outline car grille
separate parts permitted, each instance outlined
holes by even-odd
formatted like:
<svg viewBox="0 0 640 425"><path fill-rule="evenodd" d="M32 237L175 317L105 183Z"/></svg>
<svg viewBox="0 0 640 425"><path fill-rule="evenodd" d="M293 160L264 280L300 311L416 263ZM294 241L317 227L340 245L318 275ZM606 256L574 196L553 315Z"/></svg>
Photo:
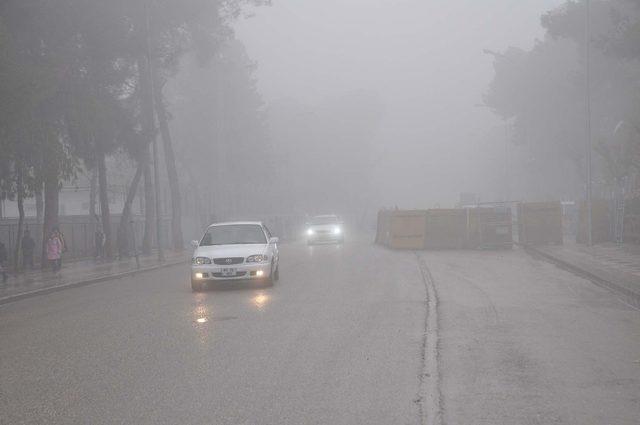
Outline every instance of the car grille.
<svg viewBox="0 0 640 425"><path fill-rule="evenodd" d="M238 272L234 275L229 276L227 275L223 275L223 273L221 273L215 272L217 273L212 273L213 277L220 278L227 278L240 277L245 276L247 272Z"/></svg>
<svg viewBox="0 0 640 425"><path fill-rule="evenodd" d="M231 257L229 258L214 258L213 260L214 264L219 265L229 265L240 264L244 262L244 257Z"/></svg>

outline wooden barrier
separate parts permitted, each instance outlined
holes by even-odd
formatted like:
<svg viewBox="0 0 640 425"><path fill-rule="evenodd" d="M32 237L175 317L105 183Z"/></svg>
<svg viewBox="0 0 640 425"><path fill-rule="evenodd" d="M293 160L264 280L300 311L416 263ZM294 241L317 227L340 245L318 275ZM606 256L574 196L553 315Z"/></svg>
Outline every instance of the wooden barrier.
<svg viewBox="0 0 640 425"><path fill-rule="evenodd" d="M500 208L479 208L472 210L477 218L476 220L478 232L477 237L477 247L481 249L511 249L513 245L512 214L510 206Z"/></svg>
<svg viewBox="0 0 640 425"><path fill-rule="evenodd" d="M540 244L563 244L562 219L562 207L560 202L540 202L538 203L522 203L518 204L518 228L519 242L525 244L539 245Z"/></svg>
<svg viewBox="0 0 640 425"><path fill-rule="evenodd" d="M424 248L425 244L425 225L427 212L422 210L415 210L411 211L393 211L390 217L388 246L394 249L412 249L419 250Z"/></svg>
<svg viewBox="0 0 640 425"><path fill-rule="evenodd" d="M429 249L463 249L471 247L472 220L475 220L469 209L436 209L428 211L426 223L426 234L424 248Z"/></svg>
<svg viewBox="0 0 640 425"><path fill-rule="evenodd" d="M592 202L592 243L601 243L611 241L611 224L609 210L609 203L607 200L599 199L594 199ZM586 202L581 202L579 211L578 232L577 230L576 241L585 245L588 241L587 232L587 209Z"/></svg>
<svg viewBox="0 0 640 425"><path fill-rule="evenodd" d="M437 250L442 249L451 249L508 248L512 247L511 212L509 208L472 208L463 209L401 210L383 210L378 213L378 220L376 238L376 243L395 249L412 249L416 250L427 249Z"/></svg>

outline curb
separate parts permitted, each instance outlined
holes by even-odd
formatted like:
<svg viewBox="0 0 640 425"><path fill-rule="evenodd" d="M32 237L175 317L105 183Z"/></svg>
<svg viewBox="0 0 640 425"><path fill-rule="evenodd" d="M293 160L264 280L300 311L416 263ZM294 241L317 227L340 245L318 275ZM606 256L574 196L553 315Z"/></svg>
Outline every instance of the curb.
<svg viewBox="0 0 640 425"><path fill-rule="evenodd" d="M1 298L0 299L0 306L6 304L12 303L20 300L48 294L73 288L87 286L112 280L116 280L138 274L189 263L187 259L184 259L179 261L174 261L152 266L109 275L71 282L55 286L38 289Z"/></svg>
<svg viewBox="0 0 640 425"><path fill-rule="evenodd" d="M640 309L640 294L630 290L624 286L617 283L610 279L601 276L560 258L530 245L521 245L527 253L533 256L539 256L553 264L578 276L586 279L598 286L609 290L622 297L624 302L636 308Z"/></svg>

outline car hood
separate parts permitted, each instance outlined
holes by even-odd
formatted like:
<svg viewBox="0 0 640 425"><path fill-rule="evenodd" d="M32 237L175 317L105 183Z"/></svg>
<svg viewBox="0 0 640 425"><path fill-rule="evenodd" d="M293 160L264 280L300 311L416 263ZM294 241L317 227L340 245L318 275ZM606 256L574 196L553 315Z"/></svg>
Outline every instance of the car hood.
<svg viewBox="0 0 640 425"><path fill-rule="evenodd" d="M267 250L268 244L248 244L246 245L226 245L204 246L198 247L194 252L194 257L222 258L231 257L247 257L251 255L264 254Z"/></svg>

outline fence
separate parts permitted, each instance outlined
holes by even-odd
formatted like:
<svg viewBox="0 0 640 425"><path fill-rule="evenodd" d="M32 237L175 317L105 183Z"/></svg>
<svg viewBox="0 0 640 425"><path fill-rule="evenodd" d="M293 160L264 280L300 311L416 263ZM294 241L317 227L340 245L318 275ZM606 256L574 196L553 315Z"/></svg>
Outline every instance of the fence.
<svg viewBox="0 0 640 425"><path fill-rule="evenodd" d="M80 259L93 257L96 251L95 234L98 224L95 219L92 219L88 216L65 216L59 218L59 227L64 235L67 249L64 255L66 260ZM16 242L18 230L18 224L17 219L3 219L0 223L0 240L6 245L9 256L9 264L13 264L14 249ZM37 264L40 260L43 232L43 225L32 218L26 218L25 223L25 229L28 229L36 244L36 250L34 254L34 260ZM140 248L144 231L144 218L136 215L133 219L132 227L128 233L131 239L136 241L138 248ZM164 247L169 246L170 228L170 219L163 218L161 226L161 235ZM120 220L120 216L111 216L111 225L114 251L116 247L116 238L117 230ZM156 234L152 231L152 246L156 246Z"/></svg>

